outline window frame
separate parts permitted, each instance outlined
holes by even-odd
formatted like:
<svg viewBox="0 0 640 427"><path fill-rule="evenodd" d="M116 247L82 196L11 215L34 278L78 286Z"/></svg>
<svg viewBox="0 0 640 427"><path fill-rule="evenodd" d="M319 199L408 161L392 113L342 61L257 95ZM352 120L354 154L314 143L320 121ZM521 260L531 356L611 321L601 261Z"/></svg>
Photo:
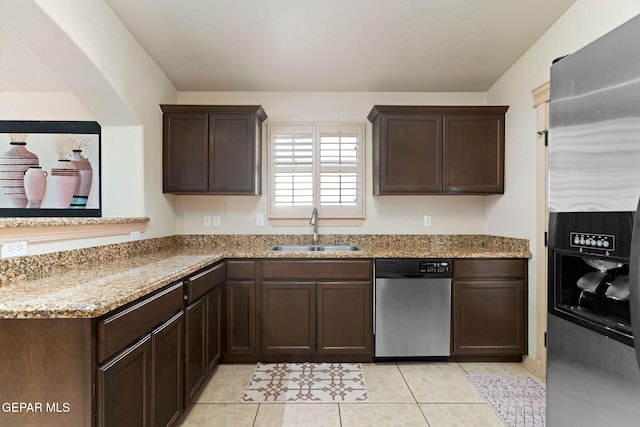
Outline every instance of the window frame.
<svg viewBox="0 0 640 427"><path fill-rule="evenodd" d="M322 219L350 220L355 219L361 220L365 218L365 187L366 183L365 174L365 124L352 122L344 123L268 123L268 189L269 201L268 218L276 220L290 220L309 219L313 206L318 207L318 217ZM312 150L311 173L313 182L312 189L312 203L298 206L282 206L276 205L275 189L275 178L279 169L276 165L275 158L275 136L289 133L310 134L312 138ZM320 203L321 191L321 173L349 173L355 172L357 176L356 198L357 202L355 205L338 205L324 204ZM321 166L320 144L322 136L334 136L339 134L354 135L358 138L357 145L356 166L336 165ZM284 167L280 169L286 173L287 169L293 173L296 167Z"/></svg>

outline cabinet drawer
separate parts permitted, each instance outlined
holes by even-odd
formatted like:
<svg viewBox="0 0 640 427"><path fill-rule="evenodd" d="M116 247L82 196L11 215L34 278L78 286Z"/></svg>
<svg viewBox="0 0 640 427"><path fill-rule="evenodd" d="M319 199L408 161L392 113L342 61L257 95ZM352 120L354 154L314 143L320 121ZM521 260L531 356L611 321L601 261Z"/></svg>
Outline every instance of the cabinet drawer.
<svg viewBox="0 0 640 427"><path fill-rule="evenodd" d="M470 259L468 260L454 260L453 265L453 275L454 279L465 278L488 278L492 279L509 278L522 278L526 276L526 260L520 259Z"/></svg>
<svg viewBox="0 0 640 427"><path fill-rule="evenodd" d="M132 306L99 322L97 326L97 360L99 364L117 351L123 348L145 333L150 331L164 320L183 308L183 283L179 282L152 296L144 299Z"/></svg>
<svg viewBox="0 0 640 427"><path fill-rule="evenodd" d="M225 276L225 264L222 263L195 275L185 280L187 297L187 302L190 303L196 300L224 282Z"/></svg>
<svg viewBox="0 0 640 427"><path fill-rule="evenodd" d="M251 260L243 261L226 261L226 275L227 279L234 280L255 280L256 272L256 262Z"/></svg>
<svg viewBox="0 0 640 427"><path fill-rule="evenodd" d="M370 260L347 261L328 260L314 261L282 260L272 261L263 261L262 276L264 280L279 279L309 279L313 280L328 279L370 279L372 276L372 264Z"/></svg>

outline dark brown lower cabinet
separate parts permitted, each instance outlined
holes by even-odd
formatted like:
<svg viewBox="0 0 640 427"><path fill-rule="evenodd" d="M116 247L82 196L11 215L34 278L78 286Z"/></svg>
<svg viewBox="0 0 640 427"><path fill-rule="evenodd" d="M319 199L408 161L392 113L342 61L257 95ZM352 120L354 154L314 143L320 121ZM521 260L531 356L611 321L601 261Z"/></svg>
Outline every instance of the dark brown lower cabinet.
<svg viewBox="0 0 640 427"><path fill-rule="evenodd" d="M268 354L311 354L316 352L316 284L289 282L265 282L262 286L262 352Z"/></svg>
<svg viewBox="0 0 640 427"><path fill-rule="evenodd" d="M227 340L226 351L232 354L254 354L256 350L255 321L255 283L226 283L226 302Z"/></svg>
<svg viewBox="0 0 640 427"><path fill-rule="evenodd" d="M185 394L192 396L213 370L221 358L223 298L222 293L226 265L222 262L163 288L97 318L5 319L0 320L0 359L11 369L0 369L0 395L8 402L37 402L30 413L0 411L0 425L129 426L172 426L180 422L186 406Z"/></svg>
<svg viewBox="0 0 640 427"><path fill-rule="evenodd" d="M224 264L219 264L186 280L187 298L188 305L185 310L185 379L184 383L185 397L185 406L192 402L211 372L221 358L221 318L222 314L221 305L221 292L224 280Z"/></svg>
<svg viewBox="0 0 640 427"><path fill-rule="evenodd" d="M207 378L209 374L216 366L221 356L221 287L218 286L208 294L187 307L185 311L186 315L186 343L185 347L186 361L185 395L187 404L191 402Z"/></svg>
<svg viewBox="0 0 640 427"><path fill-rule="evenodd" d="M153 399L152 426L169 426L174 424L183 412L183 384L184 366L183 361L184 347L184 315L182 312L177 314L171 319L153 331L152 336L152 366L153 376L152 387Z"/></svg>
<svg viewBox="0 0 640 427"><path fill-rule="evenodd" d="M222 306L222 284L210 292L207 298L207 359L207 366L209 371L212 371L219 362L222 354L222 315L223 311Z"/></svg>
<svg viewBox="0 0 640 427"><path fill-rule="evenodd" d="M317 353L322 354L371 354L373 349L372 320L372 286L370 281L357 281L353 282L321 282L317 284Z"/></svg>
<svg viewBox="0 0 640 427"><path fill-rule="evenodd" d="M152 370L151 365L152 354L151 336L148 335L119 354L112 360L97 370L97 400L98 426L151 426L151 407L150 403Z"/></svg>
<svg viewBox="0 0 640 427"><path fill-rule="evenodd" d="M98 426L171 426L179 417L182 412L182 391L183 313L180 312L158 328L115 356L97 369L96 383Z"/></svg>
<svg viewBox="0 0 640 427"><path fill-rule="evenodd" d="M185 359L185 393L186 403L190 403L205 379L207 370L206 363L206 312L207 298L202 298L187 307L185 311L186 315L186 332L185 336L186 340L185 348L186 352Z"/></svg>
<svg viewBox="0 0 640 427"><path fill-rule="evenodd" d="M256 341L256 260L230 260L226 262L227 273L224 291L224 302L226 326L225 330L226 336L224 350L225 355L255 355L257 350Z"/></svg>
<svg viewBox="0 0 640 427"><path fill-rule="evenodd" d="M472 260L454 260L454 270L452 300L453 309L452 342L452 358L462 360L490 360L519 361L527 352L527 259L474 259Z"/></svg>
<svg viewBox="0 0 640 427"><path fill-rule="evenodd" d="M257 361L371 361L373 354L372 301L372 260L346 260L328 259L310 260L290 259L268 260L250 260L227 261L227 280L225 285L226 333L225 361L250 363Z"/></svg>

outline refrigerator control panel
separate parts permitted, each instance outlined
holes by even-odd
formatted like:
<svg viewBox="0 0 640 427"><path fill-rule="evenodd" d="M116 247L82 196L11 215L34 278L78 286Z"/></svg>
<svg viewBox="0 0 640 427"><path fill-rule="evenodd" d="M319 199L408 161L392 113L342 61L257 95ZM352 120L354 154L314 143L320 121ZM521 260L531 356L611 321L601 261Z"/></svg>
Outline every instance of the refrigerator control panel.
<svg viewBox="0 0 640 427"><path fill-rule="evenodd" d="M585 233L571 232L570 235L570 243L571 247L582 248L586 248L607 251L615 251L615 240L614 235Z"/></svg>

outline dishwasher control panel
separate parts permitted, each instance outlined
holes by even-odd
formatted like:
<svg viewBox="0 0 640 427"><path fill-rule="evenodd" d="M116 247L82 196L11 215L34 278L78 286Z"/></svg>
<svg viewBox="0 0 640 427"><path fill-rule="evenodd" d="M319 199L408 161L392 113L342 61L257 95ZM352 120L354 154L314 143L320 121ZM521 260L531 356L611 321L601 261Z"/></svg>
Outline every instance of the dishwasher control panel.
<svg viewBox="0 0 640 427"><path fill-rule="evenodd" d="M449 272L451 267L450 262L444 261L420 261L419 266L419 273L444 273Z"/></svg>
<svg viewBox="0 0 640 427"><path fill-rule="evenodd" d="M390 259L376 259L375 264L375 276L381 278L410 277L423 277L446 278L451 277L452 273L452 259L429 259L407 258L392 258Z"/></svg>

